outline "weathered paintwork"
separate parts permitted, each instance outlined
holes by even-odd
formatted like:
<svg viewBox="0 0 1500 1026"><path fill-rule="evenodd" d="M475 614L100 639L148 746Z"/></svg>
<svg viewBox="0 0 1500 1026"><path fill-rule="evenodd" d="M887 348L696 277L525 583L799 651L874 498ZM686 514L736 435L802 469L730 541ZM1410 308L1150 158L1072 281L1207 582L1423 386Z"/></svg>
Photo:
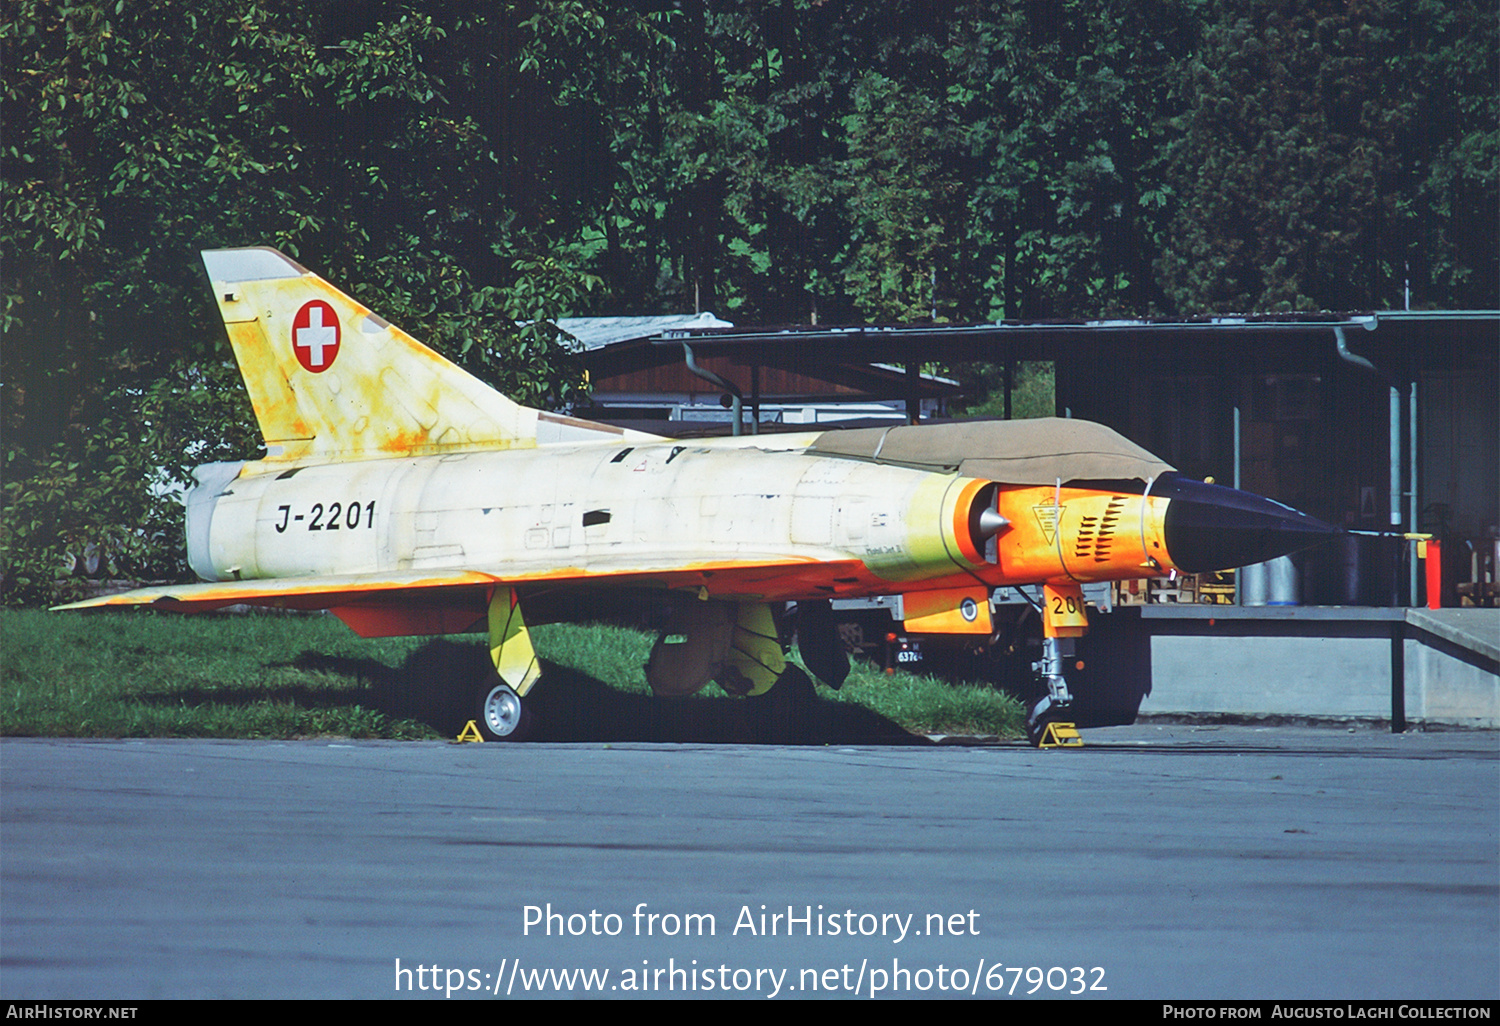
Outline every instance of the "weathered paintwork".
<svg viewBox="0 0 1500 1026"><path fill-rule="evenodd" d="M704 587L709 595L784 600L819 594L841 596L1056 581L1084 582L1151 575L1172 569L1161 540L1164 500L1070 488L999 488L997 509L1009 524L998 533L996 558L988 561L967 525L988 481L759 448L638 442L622 444L554 445L536 449L317 464L290 471L253 463L194 515L208 518L205 550L193 554L199 572L220 581L301 580L320 588L328 578L464 571L507 582L635 580L670 575L678 586ZM238 602L252 589L243 584L222 594Z"/></svg>
<svg viewBox="0 0 1500 1026"><path fill-rule="evenodd" d="M473 569L514 580L654 573L688 566L716 570L859 559L870 582L888 585L974 564L953 524L966 480L894 468L750 449L717 450L707 445L591 445L314 465L295 472L242 473L203 513L210 517L205 564L219 580L301 577L432 569Z"/></svg>

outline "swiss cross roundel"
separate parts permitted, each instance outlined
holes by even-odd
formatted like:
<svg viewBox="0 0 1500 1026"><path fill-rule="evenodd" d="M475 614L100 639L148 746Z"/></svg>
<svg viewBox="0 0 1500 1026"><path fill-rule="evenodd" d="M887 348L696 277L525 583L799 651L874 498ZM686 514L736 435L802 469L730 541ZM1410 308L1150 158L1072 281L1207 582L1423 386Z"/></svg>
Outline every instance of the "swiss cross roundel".
<svg viewBox="0 0 1500 1026"><path fill-rule="evenodd" d="M321 300L313 300L304 304L297 313L292 325L292 337L293 349L298 361L303 368L313 373L321 373L332 365L339 351L341 332L337 315L329 303Z"/></svg>

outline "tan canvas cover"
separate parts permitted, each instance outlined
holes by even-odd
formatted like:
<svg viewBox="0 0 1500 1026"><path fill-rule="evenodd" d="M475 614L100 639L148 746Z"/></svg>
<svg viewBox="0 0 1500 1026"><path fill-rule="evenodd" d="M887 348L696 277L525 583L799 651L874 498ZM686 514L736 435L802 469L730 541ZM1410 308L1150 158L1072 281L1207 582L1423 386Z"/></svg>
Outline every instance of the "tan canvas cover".
<svg viewBox="0 0 1500 1026"><path fill-rule="evenodd" d="M1041 485L1080 480L1137 479L1144 481L1175 469L1106 426L1087 421L1059 418L1043 418L1011 421L979 421L929 425L828 431L820 435L808 451L817 455L838 456L936 471L957 471L965 475L1018 485Z"/></svg>

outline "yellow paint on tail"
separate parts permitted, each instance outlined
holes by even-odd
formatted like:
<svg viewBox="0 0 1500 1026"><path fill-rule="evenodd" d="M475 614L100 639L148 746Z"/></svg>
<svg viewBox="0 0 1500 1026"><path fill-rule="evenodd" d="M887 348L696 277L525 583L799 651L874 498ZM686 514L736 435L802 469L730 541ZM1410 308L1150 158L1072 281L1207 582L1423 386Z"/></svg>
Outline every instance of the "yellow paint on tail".
<svg viewBox="0 0 1500 1026"><path fill-rule="evenodd" d="M539 412L511 401L280 253L268 248L204 251L203 259L271 459L323 460L536 446Z"/></svg>

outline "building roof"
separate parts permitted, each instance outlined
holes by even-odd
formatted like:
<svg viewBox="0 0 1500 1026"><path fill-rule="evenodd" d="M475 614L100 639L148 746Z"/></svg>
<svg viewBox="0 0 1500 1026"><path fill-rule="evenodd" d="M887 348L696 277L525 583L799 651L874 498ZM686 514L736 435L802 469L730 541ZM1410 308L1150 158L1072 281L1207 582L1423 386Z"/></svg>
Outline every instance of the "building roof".
<svg viewBox="0 0 1500 1026"><path fill-rule="evenodd" d="M713 313L705 311L694 315L680 314L646 316L574 317L557 319L556 325L579 343L585 351L593 351L618 343L659 338L668 331L699 331L713 329L729 329L734 327L732 322L719 319Z"/></svg>
<svg viewBox="0 0 1500 1026"><path fill-rule="evenodd" d="M1202 345L1258 344L1270 341L1332 344L1337 329L1343 332L1351 349L1371 348L1384 356L1408 352L1414 344L1455 343L1477 347L1481 360L1492 357L1500 343L1500 310L1461 310L1237 315L1175 320L1122 319L1082 321L998 322L989 324L835 327L802 325L769 329L703 329L692 326L666 331L652 342L663 347L690 340L700 352L728 351L747 361L779 364L786 361L845 360L898 363L913 360L1054 359L1062 345L1130 341L1190 348Z"/></svg>

